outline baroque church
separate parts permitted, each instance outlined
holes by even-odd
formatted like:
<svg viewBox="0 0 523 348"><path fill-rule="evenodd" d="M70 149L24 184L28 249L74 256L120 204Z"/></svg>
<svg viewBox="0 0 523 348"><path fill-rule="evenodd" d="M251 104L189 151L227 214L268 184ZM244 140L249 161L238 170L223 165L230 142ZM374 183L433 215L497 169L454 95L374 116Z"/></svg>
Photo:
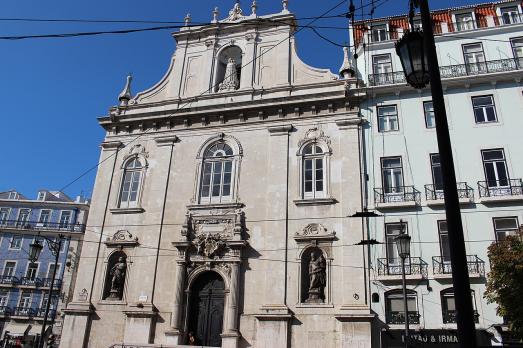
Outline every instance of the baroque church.
<svg viewBox="0 0 523 348"><path fill-rule="evenodd" d="M296 54L296 21L285 0L279 13L258 16L256 0L247 12L237 2L224 18L215 8L210 25L194 26L187 15L185 27L173 34L177 46L166 74L154 87L133 95L130 76L118 102L99 122L107 133L103 142L73 299L67 306L61 348L129 346L136 347L173 347L190 344L214 347L271 347L371 347L371 314L365 251L358 243L365 238L361 220L347 217L362 209L360 138L362 122L357 104L363 96L346 53L339 74L305 65Z"/></svg>

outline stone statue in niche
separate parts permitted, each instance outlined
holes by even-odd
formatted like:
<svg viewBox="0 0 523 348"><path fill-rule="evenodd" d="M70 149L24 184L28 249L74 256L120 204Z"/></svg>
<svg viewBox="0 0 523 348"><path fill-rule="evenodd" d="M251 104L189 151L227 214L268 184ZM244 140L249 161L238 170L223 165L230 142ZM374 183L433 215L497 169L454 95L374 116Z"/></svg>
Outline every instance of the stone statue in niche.
<svg viewBox="0 0 523 348"><path fill-rule="evenodd" d="M236 66L236 62L234 58L229 58L226 67L225 76L223 82L219 86L219 91L233 91L238 89L239 85L238 70Z"/></svg>
<svg viewBox="0 0 523 348"><path fill-rule="evenodd" d="M110 300L123 300L123 292L125 284L125 279L127 271L127 267L126 256L124 252L120 251L111 255L109 259L108 266L108 271L107 273L103 298Z"/></svg>
<svg viewBox="0 0 523 348"><path fill-rule="evenodd" d="M326 285L326 261L319 249L314 249L310 254L310 258L308 270L309 281L308 296L305 302L308 303L324 303L324 292Z"/></svg>

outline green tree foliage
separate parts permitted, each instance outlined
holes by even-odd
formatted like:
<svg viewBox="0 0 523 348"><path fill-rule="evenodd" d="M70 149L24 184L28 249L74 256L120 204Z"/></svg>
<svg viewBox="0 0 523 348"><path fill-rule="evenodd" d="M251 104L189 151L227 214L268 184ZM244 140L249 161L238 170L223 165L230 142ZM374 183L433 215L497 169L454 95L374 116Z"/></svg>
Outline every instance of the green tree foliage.
<svg viewBox="0 0 523 348"><path fill-rule="evenodd" d="M495 303L498 305L497 314L505 318L508 322L512 335L516 338L523 340L523 232L521 229L517 235L507 237L505 240L492 244L488 249L488 254L491 265L491 271L489 272L486 292L485 297L489 303Z"/></svg>

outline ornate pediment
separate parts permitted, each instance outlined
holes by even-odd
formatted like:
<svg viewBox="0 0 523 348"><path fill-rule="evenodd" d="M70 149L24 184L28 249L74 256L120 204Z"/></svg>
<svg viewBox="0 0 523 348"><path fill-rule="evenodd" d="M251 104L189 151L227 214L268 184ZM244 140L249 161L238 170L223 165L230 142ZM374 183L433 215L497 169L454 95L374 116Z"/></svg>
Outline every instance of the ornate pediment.
<svg viewBox="0 0 523 348"><path fill-rule="evenodd" d="M138 245L138 237L133 236L128 230L118 230L117 232L112 235L114 236L108 237L104 243L109 247L133 247L137 245Z"/></svg>
<svg viewBox="0 0 523 348"><path fill-rule="evenodd" d="M323 130L318 126L315 127L311 128L306 132L306 133L304 138L300 140L298 144L300 149L306 144L310 142L319 142L323 143L328 146L330 152L331 141L330 137L329 137L325 135Z"/></svg>
<svg viewBox="0 0 523 348"><path fill-rule="evenodd" d="M306 226L301 230L296 232L294 239L298 241L302 241L321 240L335 240L336 231L329 231L324 225L317 223L311 223Z"/></svg>

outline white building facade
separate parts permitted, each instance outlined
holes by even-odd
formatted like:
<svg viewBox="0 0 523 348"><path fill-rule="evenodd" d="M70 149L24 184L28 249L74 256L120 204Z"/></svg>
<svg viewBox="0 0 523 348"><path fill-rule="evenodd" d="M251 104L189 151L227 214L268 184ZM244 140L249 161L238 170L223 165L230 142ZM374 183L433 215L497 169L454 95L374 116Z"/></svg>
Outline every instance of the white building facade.
<svg viewBox="0 0 523 348"><path fill-rule="evenodd" d="M411 329L418 340L432 347L450 347L457 341L450 258L443 202L442 181L430 89L416 90L406 85L400 61L395 52L394 42L409 28L408 16L397 16L356 23L351 29L357 48L352 52L359 77L365 81L367 97L360 105L363 118L367 120L363 136L364 175L366 179L365 206L381 216L367 219L368 237L384 244L369 246L372 309L379 318L377 325L381 330L381 346L386 347L401 346L402 332L405 320L401 287L401 265L393 239L403 230L412 237L411 258L407 260L408 314ZM489 266L487 251L489 245L516 231L522 220L523 194L522 189L523 163L520 158L523 141L520 134L523 120L520 116L523 104L521 79L523 75L523 21L521 1L502 1L435 11L432 15L458 183L468 262L479 341L484 344L500 344L503 319L496 315L496 306L483 299ZM420 26L419 17L414 17L414 27Z"/></svg>
<svg viewBox="0 0 523 348"><path fill-rule="evenodd" d="M356 80L349 77L350 63L344 60L343 79L327 70L309 67L298 58L295 49L295 20L284 0L282 13L259 17L256 2L246 14L237 3L224 20L215 9L211 26L190 26L190 16L186 17L187 27L173 34L178 44L168 72L155 87L132 96L129 82L119 97L120 104L98 120L107 133L102 148L85 239L91 241L83 247L73 302L67 307L61 347L157 346L172 347L194 341L200 345L230 347L371 347L371 312L364 252L357 244L363 237L363 227L360 220L347 218L348 213L361 210L360 149L361 122L358 106L361 96Z"/></svg>

